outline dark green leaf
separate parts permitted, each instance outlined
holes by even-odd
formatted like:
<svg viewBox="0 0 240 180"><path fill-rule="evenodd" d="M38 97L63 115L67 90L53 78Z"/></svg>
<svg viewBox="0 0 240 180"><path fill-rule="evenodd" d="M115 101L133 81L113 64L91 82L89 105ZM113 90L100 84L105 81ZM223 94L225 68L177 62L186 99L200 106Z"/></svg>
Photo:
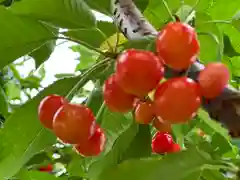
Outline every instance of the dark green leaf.
<svg viewBox="0 0 240 180"><path fill-rule="evenodd" d="M9 108L8 106L7 95L6 95L4 90L3 87L0 86L0 114L6 118L8 115L8 108Z"/></svg>
<svg viewBox="0 0 240 180"><path fill-rule="evenodd" d="M12 14L11 11L5 9L1 7L0 8L0 20L1 32L0 37L1 41L0 48L1 59L0 64L0 68L2 68L11 62L20 57L24 55L29 53L40 46L48 40L52 38L53 38L53 34L49 30L49 29L44 26L39 22L35 21L31 19L23 18L18 17ZM11 52L12 53L7 53L7 52ZM10 26L9 22L11 22Z"/></svg>
<svg viewBox="0 0 240 180"><path fill-rule="evenodd" d="M98 112L103 102L103 92L101 88L96 87L96 89L95 87L91 93L91 94L88 98L86 105L92 110L95 115L97 115Z"/></svg>
<svg viewBox="0 0 240 180"><path fill-rule="evenodd" d="M49 22L57 26L65 28L73 28L94 27L96 24L96 20L94 15L91 10L85 2L81 0L50 0L52 1L46 0L23 0L25 1L18 2L13 5L11 9L13 12L19 15L34 18L37 20L41 20Z"/></svg>
<svg viewBox="0 0 240 180"><path fill-rule="evenodd" d="M141 180L159 180L159 178L162 180L184 180L190 175L194 172L198 170L205 164L209 163L209 160L201 153L192 147L192 148L182 152L174 154L170 154L160 160L158 159L135 160L131 160L125 161L116 167L113 167L105 171L99 176L98 180L123 180L121 179L130 180L134 179Z"/></svg>
<svg viewBox="0 0 240 180"><path fill-rule="evenodd" d="M152 152L151 146L151 142L152 138L151 136L150 127L147 125L139 125L138 132L133 140L127 149L124 155L123 156L122 160L132 159L134 158L136 159L150 156Z"/></svg>
<svg viewBox="0 0 240 180"><path fill-rule="evenodd" d="M77 78L72 78L60 80L55 83L47 88L34 98L15 111L15 113L8 118L5 123L0 135L2 142L0 145L0 179L9 178L13 175L31 158L37 153L41 150L48 146L52 145L55 141L56 137L48 130L43 127L38 119L37 112L38 106L42 98L50 94L58 94L64 96L68 93L75 84L79 81L79 77L75 77Z"/></svg>

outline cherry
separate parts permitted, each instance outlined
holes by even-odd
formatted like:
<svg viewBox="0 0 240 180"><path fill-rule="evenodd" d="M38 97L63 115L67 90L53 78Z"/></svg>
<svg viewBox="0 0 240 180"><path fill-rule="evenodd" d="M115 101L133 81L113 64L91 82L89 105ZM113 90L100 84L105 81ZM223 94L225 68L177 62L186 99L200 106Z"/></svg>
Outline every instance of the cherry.
<svg viewBox="0 0 240 180"><path fill-rule="evenodd" d="M136 107L135 110L135 119L137 123L142 124L147 124L151 123L155 115L154 114L153 104L150 102L139 102Z"/></svg>
<svg viewBox="0 0 240 180"><path fill-rule="evenodd" d="M123 113L132 110L135 96L134 96L123 91L123 90L117 83L115 74L111 76L105 81L105 83L103 89L104 99L105 103L110 110L114 112L121 112Z"/></svg>
<svg viewBox="0 0 240 180"><path fill-rule="evenodd" d="M52 164L48 164L47 166L41 166L39 169L39 171L44 172L52 172L53 171L53 167Z"/></svg>
<svg viewBox="0 0 240 180"><path fill-rule="evenodd" d="M170 134L161 132L157 132L153 138L152 143L152 152L160 154L168 152L172 150L172 146L174 142L173 141L172 136Z"/></svg>
<svg viewBox="0 0 240 180"><path fill-rule="evenodd" d="M155 94L154 100L155 112L157 116L159 116L165 121L172 123L184 123L191 119L195 114L201 104L201 98L199 89L199 85L194 81L193 80L186 77L176 77L178 78L173 78L166 81L157 87Z"/></svg>
<svg viewBox="0 0 240 180"><path fill-rule="evenodd" d="M163 121L159 118L155 118L153 121L153 125L157 130L161 132L165 132L170 133L172 131L171 126L171 124L167 122Z"/></svg>
<svg viewBox="0 0 240 180"><path fill-rule="evenodd" d="M49 129L52 129L53 119L54 115L56 112L66 101L64 98L64 97L56 95L50 95L43 98L38 107L38 116L40 121L44 126L45 127Z"/></svg>
<svg viewBox="0 0 240 180"><path fill-rule="evenodd" d="M172 146L169 152L173 152L172 153L181 151L181 148L179 144L175 143L173 144L172 145Z"/></svg>
<svg viewBox="0 0 240 180"><path fill-rule="evenodd" d="M63 141L63 142L71 144L77 144L88 139L93 135L95 126L95 118L91 110L88 108L82 105L74 104L69 104L64 104L56 113L54 117L53 126L53 130L57 137Z"/></svg>
<svg viewBox="0 0 240 180"><path fill-rule="evenodd" d="M179 22L170 22L172 23L167 24L164 28L158 35L156 43L156 47L159 57L162 58L165 63L170 67L176 70L180 70L187 69L192 63L196 61L196 58L199 53L200 49L200 47L195 30L190 26L186 24Z"/></svg>
<svg viewBox="0 0 240 180"><path fill-rule="evenodd" d="M82 155L87 157L92 156L96 156L100 154L103 150L105 146L106 142L106 137L102 129L97 125L95 131L95 132L91 138L88 141L75 145L75 149Z"/></svg>
<svg viewBox="0 0 240 180"><path fill-rule="evenodd" d="M212 98L214 98L220 95L228 83L230 77L230 73L226 65L223 64L219 62L213 62L215 63L210 63L206 65L205 69L202 70L199 75L198 80L200 85L201 91L203 96L209 99Z"/></svg>
<svg viewBox="0 0 240 180"><path fill-rule="evenodd" d="M151 52L143 50L129 49L124 52L117 58L116 71L116 78L118 83L122 88L127 93L135 95L139 97L143 97L156 87L159 82L163 77L164 72L164 68L159 58L156 56Z"/></svg>

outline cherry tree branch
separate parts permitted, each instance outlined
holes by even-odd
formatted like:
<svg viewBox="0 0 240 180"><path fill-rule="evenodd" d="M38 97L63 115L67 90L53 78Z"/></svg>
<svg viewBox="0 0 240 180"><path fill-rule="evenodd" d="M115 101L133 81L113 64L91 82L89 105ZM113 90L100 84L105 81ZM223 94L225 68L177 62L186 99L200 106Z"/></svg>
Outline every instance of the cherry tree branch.
<svg viewBox="0 0 240 180"><path fill-rule="evenodd" d="M145 35L156 35L157 31L144 17L132 0L112 0L112 9L114 21L118 26L122 33L130 40L142 39ZM221 122L226 128L228 128L232 136L240 136L240 92L229 86L224 89L224 90L220 96L216 98L209 101L203 100L202 105L208 113L210 117L217 121ZM199 73L204 67L198 60L191 67L188 73L188 76L196 81ZM166 68L166 72L165 76L170 77L179 75L179 73L174 71L169 68Z"/></svg>

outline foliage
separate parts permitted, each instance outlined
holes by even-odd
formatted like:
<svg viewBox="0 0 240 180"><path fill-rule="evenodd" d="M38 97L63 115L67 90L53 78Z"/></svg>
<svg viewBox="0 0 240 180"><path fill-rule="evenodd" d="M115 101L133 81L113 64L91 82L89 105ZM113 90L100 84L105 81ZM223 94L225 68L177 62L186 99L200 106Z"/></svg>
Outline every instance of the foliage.
<svg viewBox="0 0 240 180"><path fill-rule="evenodd" d="M113 72L114 62L109 63L106 59L115 57L117 52L133 47L140 49L153 49L153 38L148 38L136 41L128 41L120 35L115 25L111 22L98 20L92 10L100 12L107 16L111 15L110 6L111 0L22 0L16 1L0 0L1 5L0 10L0 52L1 56L0 67L0 119L2 126L0 133L0 179L9 179L13 178L26 180L59 179L66 179L79 180L84 178L94 180L131 179L146 180L185 180L202 179L206 180L217 179L238 179L240 162L239 157L239 140L229 138L227 130L218 123L210 119L208 115L204 110L200 110L197 117L187 124L173 126L173 134L176 140L185 150L181 152L164 156L152 154L150 148L152 127L134 124L132 114L124 114L112 113L104 106L101 87L105 79ZM230 84L235 88L239 89L240 69L240 25L239 0L199 0L185 0L183 5L181 0L136 0L135 3L149 21L159 30L171 19L170 12L179 16L181 20L191 21L199 34L201 49L200 59L202 63L221 60L231 69L231 77ZM72 151L72 147L58 142L51 132L43 128L37 117L37 108L41 99L50 94L57 94L70 97L83 97L85 101L97 116L97 120L107 133L107 148L99 157L84 158ZM44 62L48 60L57 45L57 39L65 40L78 43L70 47L74 52L79 54L79 62L75 70L81 74L60 75L58 80L48 87L42 87L41 82L45 77ZM26 77L22 77L19 67L29 60L34 60L36 66ZM50 174L37 171L38 167L49 163L54 164L54 171ZM83 88L91 81L94 85L93 90L89 91ZM200 137L197 133L200 128L206 134ZM37 94L34 98L31 92L37 90Z"/></svg>

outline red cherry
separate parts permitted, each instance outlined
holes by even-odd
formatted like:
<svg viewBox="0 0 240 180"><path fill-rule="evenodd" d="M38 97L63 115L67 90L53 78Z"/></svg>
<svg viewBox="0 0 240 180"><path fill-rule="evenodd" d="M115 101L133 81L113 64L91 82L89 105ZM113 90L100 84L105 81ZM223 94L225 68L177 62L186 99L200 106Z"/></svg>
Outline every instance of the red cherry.
<svg viewBox="0 0 240 180"><path fill-rule="evenodd" d="M116 72L116 76L118 84L120 85L125 92L135 95L139 97L143 97L156 87L159 82L163 77L164 72L164 68L160 61L158 57L156 56L151 52L143 50L129 49L121 54L117 59Z"/></svg>
<svg viewBox="0 0 240 180"><path fill-rule="evenodd" d="M139 102L135 109L135 119L137 123L142 124L147 124L151 123L155 115L154 114L153 104L149 102Z"/></svg>
<svg viewBox="0 0 240 180"><path fill-rule="evenodd" d="M172 152L173 153L181 151L181 148L179 144L175 143L174 143L171 148L169 152Z"/></svg>
<svg viewBox="0 0 240 180"><path fill-rule="evenodd" d="M171 124L167 122L163 121L159 118L155 118L153 121L153 125L158 131L163 132L170 133L172 131Z"/></svg>
<svg viewBox="0 0 240 180"><path fill-rule="evenodd" d="M194 115L200 106L201 104L201 98L198 84L192 80L186 77L181 77L177 78L172 78L158 86L155 93L155 98L154 102L155 110L156 115L161 117L164 121L172 123L184 123L191 119Z"/></svg>
<svg viewBox="0 0 240 180"><path fill-rule="evenodd" d="M121 112L123 113L132 110L135 96L134 96L123 91L123 90L116 82L115 74L111 76L105 81L105 83L103 89L104 99L105 103L110 110L114 112Z"/></svg>
<svg viewBox="0 0 240 180"><path fill-rule="evenodd" d="M45 127L49 129L52 129L53 117L56 112L64 103L64 102L68 102L64 99L64 97L56 95L48 95L50 96L46 96L40 103L38 107L38 116L40 121L44 126Z"/></svg>
<svg viewBox="0 0 240 180"><path fill-rule="evenodd" d="M50 164L46 165L48 166L41 166L39 169L39 171L44 172L52 172L53 170L53 166Z"/></svg>
<svg viewBox="0 0 240 180"><path fill-rule="evenodd" d="M152 150L155 154L156 153L160 154L168 152L172 149L173 142L174 143L171 135L167 133L157 132L153 138L152 143Z"/></svg>
<svg viewBox="0 0 240 180"><path fill-rule="evenodd" d="M102 129L97 125L95 131L95 132L91 138L87 141L79 144L77 145L75 145L75 149L82 155L87 157L92 156L96 156L100 154L103 150L105 146L106 142L106 137Z"/></svg>
<svg viewBox="0 0 240 180"><path fill-rule="evenodd" d="M220 95L224 89L226 85L227 85L230 78L230 73L226 65L223 64L219 62L215 62L213 63L209 63L205 68L205 69L200 72L198 79L203 96L209 99L212 98L214 98Z"/></svg>
<svg viewBox="0 0 240 180"><path fill-rule="evenodd" d="M77 144L88 139L93 135L95 127L95 118L91 110L88 108L82 105L74 104L64 104L56 113L54 117L53 126L53 130L57 137L63 141L63 142L71 144Z"/></svg>
<svg viewBox="0 0 240 180"><path fill-rule="evenodd" d="M199 53L200 49L200 47L195 30L190 26L186 24L179 22L172 22L168 24L167 24L163 30L159 33L157 38L156 45L157 50L159 57L161 57L168 66L174 69L179 70L187 69L192 63L196 61L196 58Z"/></svg>

